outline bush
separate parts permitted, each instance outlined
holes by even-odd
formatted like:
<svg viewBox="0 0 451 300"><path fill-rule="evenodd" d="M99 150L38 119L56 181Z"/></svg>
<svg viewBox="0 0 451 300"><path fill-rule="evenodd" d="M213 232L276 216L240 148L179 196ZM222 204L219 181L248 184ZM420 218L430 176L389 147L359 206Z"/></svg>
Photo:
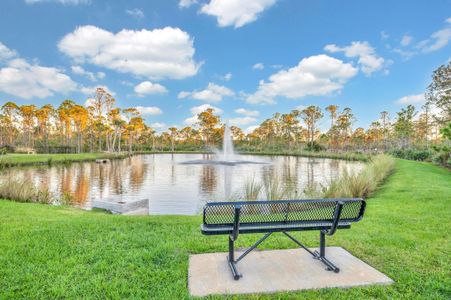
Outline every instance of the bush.
<svg viewBox="0 0 451 300"><path fill-rule="evenodd" d="M433 151L425 149L426 150L412 149L394 149L390 151L389 150L389 154L399 158L410 160L420 161L431 160L433 155Z"/></svg>
<svg viewBox="0 0 451 300"><path fill-rule="evenodd" d="M434 148L435 152L432 158L432 161L437 164L450 168L451 168L451 148L446 146L438 147L440 146L435 146Z"/></svg>

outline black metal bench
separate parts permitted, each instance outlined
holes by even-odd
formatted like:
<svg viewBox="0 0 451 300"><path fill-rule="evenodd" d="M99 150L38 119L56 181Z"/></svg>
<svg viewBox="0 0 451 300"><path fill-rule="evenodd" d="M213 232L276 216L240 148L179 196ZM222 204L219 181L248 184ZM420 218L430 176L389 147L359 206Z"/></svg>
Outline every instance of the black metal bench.
<svg viewBox="0 0 451 300"><path fill-rule="evenodd" d="M272 234L276 232L281 232L302 248L311 254L314 259L318 259L327 266L327 270L338 273L339 269L325 257L325 236L334 234L337 229L349 229L352 222L360 221L363 216L366 204L363 199L346 198L346 199L287 200L262 201L216 202L207 203L203 210L203 223L201 227L201 232L206 235L229 235L229 245L228 262L235 280L241 277L235 265ZM319 251L313 252L288 233L292 231L305 231L308 230L320 230L320 244ZM240 234L250 234L252 233L265 233L265 235L236 259L234 253L234 243Z"/></svg>

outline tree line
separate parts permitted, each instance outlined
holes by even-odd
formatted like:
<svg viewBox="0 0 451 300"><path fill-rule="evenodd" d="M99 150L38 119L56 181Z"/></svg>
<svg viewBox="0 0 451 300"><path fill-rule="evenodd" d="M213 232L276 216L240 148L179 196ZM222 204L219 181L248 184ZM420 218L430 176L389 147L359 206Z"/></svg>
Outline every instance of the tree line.
<svg viewBox="0 0 451 300"><path fill-rule="evenodd" d="M86 106L80 105L71 100L64 100L57 108L49 104L39 107L31 104L19 106L13 102L8 102L0 107L0 147L19 151L55 152L98 152L198 150L210 147L220 147L225 125L213 109L209 108L199 114L195 125L182 128L171 127L159 134L147 124L136 108L116 108L114 97L102 88L97 88L94 97L89 99ZM237 126L230 126L235 144L238 148L250 150L292 150L296 149L317 150L325 149L334 151L386 149L417 147L429 147L442 143L444 130L450 126L451 118L451 68L449 63L434 71L431 82L425 94L426 102L418 112L413 105L409 105L392 116L386 111L382 111L379 118L367 128L352 128L357 119L351 108L329 105L323 108L313 105L286 113L275 113L272 117L265 120L251 132L247 133ZM326 131L319 130L319 122L327 118L330 125Z"/></svg>

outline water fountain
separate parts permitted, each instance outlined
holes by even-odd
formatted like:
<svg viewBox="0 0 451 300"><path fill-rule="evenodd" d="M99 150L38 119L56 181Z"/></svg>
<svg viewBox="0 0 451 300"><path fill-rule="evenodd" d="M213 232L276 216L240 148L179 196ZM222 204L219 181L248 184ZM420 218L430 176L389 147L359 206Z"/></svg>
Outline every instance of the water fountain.
<svg viewBox="0 0 451 300"><path fill-rule="evenodd" d="M206 159L186 161L180 164L208 164L225 165L232 166L240 164L266 164L267 162L251 160L244 160L240 158L240 155L235 154L234 149L232 134L229 126L226 123L223 138L223 146L222 151L218 150L214 150L215 156L211 159Z"/></svg>

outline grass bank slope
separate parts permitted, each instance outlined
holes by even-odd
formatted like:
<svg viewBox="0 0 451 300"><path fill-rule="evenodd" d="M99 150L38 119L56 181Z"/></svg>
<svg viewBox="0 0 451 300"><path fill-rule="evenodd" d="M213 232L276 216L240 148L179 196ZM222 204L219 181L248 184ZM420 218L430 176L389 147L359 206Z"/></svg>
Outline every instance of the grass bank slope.
<svg viewBox="0 0 451 300"><path fill-rule="evenodd" d="M8 154L0 156L0 167L10 167L14 166L35 165L44 164L61 163L65 163L85 161L93 161L97 159L109 159L124 158L128 156L128 154L100 153L78 153L74 154Z"/></svg>
<svg viewBox="0 0 451 300"><path fill-rule="evenodd" d="M199 231L200 217L171 217L159 216L129 217L82 211L74 208L18 203L0 200L0 299L23 298L146 298L169 299L188 298L187 281L188 258L190 254L223 251L227 248L226 237L203 237ZM396 281L393 286L376 286L345 289L330 289L277 294L278 299L291 299L299 297L310 299L365 299L370 298L449 299L451 295L451 286L449 270L450 255L451 173L432 164L397 160L395 172L368 202L367 213L362 222L355 224L351 230L338 231L334 237L328 239L328 245L342 246ZM281 235L275 235L262 245L263 248L294 248L294 244ZM301 233L301 239L309 246L318 246L318 232ZM239 247L248 245L257 239L257 235L240 235L238 242ZM256 295L236 297L244 299L272 299L276 295Z"/></svg>

